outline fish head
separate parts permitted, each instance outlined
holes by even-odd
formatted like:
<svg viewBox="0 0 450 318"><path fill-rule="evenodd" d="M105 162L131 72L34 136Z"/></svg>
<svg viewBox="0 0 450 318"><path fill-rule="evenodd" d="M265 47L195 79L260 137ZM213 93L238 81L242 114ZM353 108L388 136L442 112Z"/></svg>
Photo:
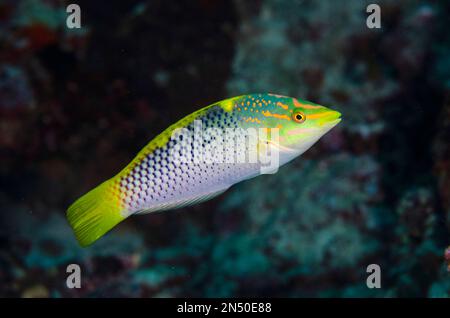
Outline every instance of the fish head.
<svg viewBox="0 0 450 318"><path fill-rule="evenodd" d="M271 94L267 94L259 99L264 101L261 108L261 120L260 127L272 128L278 128L278 141L274 141L282 149L286 149L294 152L298 155L304 152L326 133L338 124L341 120L341 113L335 110L310 102L290 97Z"/></svg>
<svg viewBox="0 0 450 318"><path fill-rule="evenodd" d="M280 131L280 144L286 147L303 152L310 147L325 134L338 124L341 120L341 113L327 107L294 98L290 98L287 103L290 109L288 109L291 119Z"/></svg>

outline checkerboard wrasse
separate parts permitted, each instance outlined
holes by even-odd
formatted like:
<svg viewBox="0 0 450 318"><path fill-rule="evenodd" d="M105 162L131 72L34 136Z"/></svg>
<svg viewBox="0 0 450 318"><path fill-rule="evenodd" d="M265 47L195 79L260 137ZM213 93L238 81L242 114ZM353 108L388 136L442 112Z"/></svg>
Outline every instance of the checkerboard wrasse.
<svg viewBox="0 0 450 318"><path fill-rule="evenodd" d="M127 166L116 175L85 194L71 205L66 212L68 220L81 246L89 246L120 222L132 215L168 210L193 205L210 199L222 193L235 184L264 173L263 166L267 164L267 154L277 154L275 169L296 158L308 149L321 137L341 121L341 113L323 106L295 98L273 94L250 94L223 100L203 108L185 117L169 127L147 144Z"/></svg>

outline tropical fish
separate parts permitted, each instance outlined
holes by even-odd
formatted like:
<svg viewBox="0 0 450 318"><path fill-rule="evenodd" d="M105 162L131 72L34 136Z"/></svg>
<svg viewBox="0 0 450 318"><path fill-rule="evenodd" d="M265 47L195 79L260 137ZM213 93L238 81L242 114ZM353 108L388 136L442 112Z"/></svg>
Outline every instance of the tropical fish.
<svg viewBox="0 0 450 318"><path fill-rule="evenodd" d="M277 168L300 155L310 147L322 136L340 122L341 113L320 105L290 97L272 94L250 94L223 100L203 108L185 117L172 125L148 143L126 167L115 176L96 187L73 203L67 210L67 218L80 245L86 246L91 244L120 222L132 215L172 209L188 206L208 200L222 193L234 184L261 174L276 172Z"/></svg>

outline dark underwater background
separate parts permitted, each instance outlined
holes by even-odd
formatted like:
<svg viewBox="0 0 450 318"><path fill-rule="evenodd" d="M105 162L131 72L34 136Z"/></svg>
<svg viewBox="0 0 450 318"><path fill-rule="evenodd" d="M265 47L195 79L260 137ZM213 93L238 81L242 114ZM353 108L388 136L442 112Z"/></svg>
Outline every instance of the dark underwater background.
<svg viewBox="0 0 450 318"><path fill-rule="evenodd" d="M0 297L221 297L242 296L287 297L450 297L449 251L450 239L450 1L375 1L381 8L381 30L366 27L366 6L374 1L346 0L267 0L245 1L194 0L186 1L110 1L0 0ZM235 186L210 202L178 210L130 218L88 249L79 247L65 218L65 210L79 196L121 170L147 142L172 123L199 108L225 98L255 92L271 92L306 99L341 111L344 120L300 158L281 168L276 175L264 175ZM68 29L65 25L67 4L73 2L80 5L82 29ZM66 287L66 266L79 263L82 272L80 290ZM381 269L381 288L368 289L366 266L377 263Z"/></svg>

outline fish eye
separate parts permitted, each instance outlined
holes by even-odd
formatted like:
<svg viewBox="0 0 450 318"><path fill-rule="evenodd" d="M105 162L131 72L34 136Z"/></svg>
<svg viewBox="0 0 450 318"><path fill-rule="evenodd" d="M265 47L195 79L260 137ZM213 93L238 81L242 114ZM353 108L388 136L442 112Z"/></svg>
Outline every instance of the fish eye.
<svg viewBox="0 0 450 318"><path fill-rule="evenodd" d="M293 120L298 123L302 123L306 120L306 116L301 112L295 112L292 117L293 117Z"/></svg>

